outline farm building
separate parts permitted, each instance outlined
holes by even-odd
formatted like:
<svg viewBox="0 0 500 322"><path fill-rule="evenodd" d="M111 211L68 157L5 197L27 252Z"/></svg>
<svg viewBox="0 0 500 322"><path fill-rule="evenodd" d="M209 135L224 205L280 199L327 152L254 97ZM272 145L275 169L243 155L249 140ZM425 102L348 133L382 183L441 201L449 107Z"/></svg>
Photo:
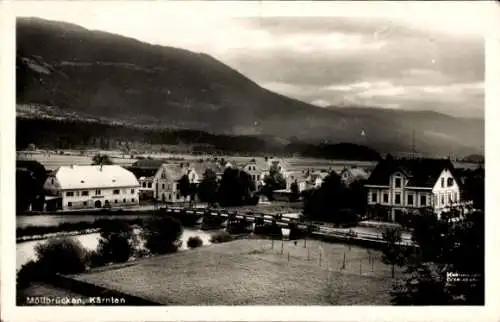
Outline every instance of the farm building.
<svg viewBox="0 0 500 322"><path fill-rule="evenodd" d="M120 207L126 205L131 205L138 204L139 200L138 190L139 184L133 173L117 165L74 166L62 166L47 178L44 185L44 189L47 193L48 209L50 204L57 208L65 210L78 209L112 207Z"/></svg>

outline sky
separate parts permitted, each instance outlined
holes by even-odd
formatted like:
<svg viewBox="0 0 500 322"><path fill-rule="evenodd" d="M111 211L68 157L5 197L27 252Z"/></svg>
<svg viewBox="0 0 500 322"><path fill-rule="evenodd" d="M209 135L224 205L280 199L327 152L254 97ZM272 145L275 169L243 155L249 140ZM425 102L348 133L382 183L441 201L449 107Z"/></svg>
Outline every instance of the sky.
<svg viewBox="0 0 500 322"><path fill-rule="evenodd" d="M242 73L265 88L325 108L332 106L373 106L396 109L429 110L465 117L484 117L484 35L488 27L489 8L483 3L457 3L451 2L410 3L387 2L381 3L351 2L327 3L221 2L199 3L161 2L48 2L36 2L20 1L15 8L17 16L31 16L74 23L90 29L102 30L134 38L154 44L176 47L209 54Z"/></svg>

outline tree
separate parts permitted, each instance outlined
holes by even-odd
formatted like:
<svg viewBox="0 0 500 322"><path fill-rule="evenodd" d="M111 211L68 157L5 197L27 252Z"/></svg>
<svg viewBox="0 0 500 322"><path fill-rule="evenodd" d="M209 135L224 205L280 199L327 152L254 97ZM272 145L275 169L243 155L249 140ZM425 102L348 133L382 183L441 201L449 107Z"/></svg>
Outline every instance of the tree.
<svg viewBox="0 0 500 322"><path fill-rule="evenodd" d="M334 172L332 172L325 178L323 183L319 189L313 190L305 195L304 204L304 214L311 219L332 222L338 225L341 225L345 223L352 223L353 216L344 216L349 212L355 214L352 210L353 206L346 197L348 192L346 187L342 183L339 176Z"/></svg>
<svg viewBox="0 0 500 322"><path fill-rule="evenodd" d="M79 241L71 238L53 238L55 239L50 239L44 243L40 243L35 246L35 251L38 264L43 276L49 277L58 273L63 274L76 274L85 271L86 267L86 261L87 251Z"/></svg>
<svg viewBox="0 0 500 322"><path fill-rule="evenodd" d="M232 168L226 168L223 175L217 194L217 198L220 205L225 206L239 206L254 203L256 198L259 197L254 195L255 185L250 175L243 170Z"/></svg>
<svg viewBox="0 0 500 322"><path fill-rule="evenodd" d="M272 194L274 190L286 189L286 181L282 174L279 170L277 165L274 164L270 167L269 174L265 176L264 181L264 185L262 189L263 194L270 200L273 200Z"/></svg>
<svg viewBox="0 0 500 322"><path fill-rule="evenodd" d="M198 196L200 201L210 203L208 204L213 205L217 200L217 195L218 185L216 173L210 169L206 169L202 180L199 185L198 192Z"/></svg>
<svg viewBox="0 0 500 322"><path fill-rule="evenodd" d="M138 241L132 227L126 222L118 221L120 222L110 222L102 227L100 233L100 237L98 245L97 252L106 262L117 262L115 263L125 262L129 260L138 244Z"/></svg>
<svg viewBox="0 0 500 322"><path fill-rule="evenodd" d="M169 216L163 217L152 217L146 222L141 232L141 236L145 243L145 247L153 254L163 254L176 252L181 243L179 243L183 232L183 228L180 221Z"/></svg>
<svg viewBox="0 0 500 322"><path fill-rule="evenodd" d="M189 199L190 204L195 201L194 200L196 195L196 185L190 181L189 177L187 174L183 175L179 181L179 192L183 198L191 197Z"/></svg>
<svg viewBox="0 0 500 322"><path fill-rule="evenodd" d="M113 163L113 162L109 156L105 154L96 154L92 159L92 164L95 165L112 165Z"/></svg>
<svg viewBox="0 0 500 322"><path fill-rule="evenodd" d="M296 201L300 198L300 194L299 187L297 181L295 181L291 184L290 188L291 192L290 201L292 202Z"/></svg>
<svg viewBox="0 0 500 322"><path fill-rule="evenodd" d="M187 246L192 249L199 247L201 247L203 244L203 240L198 236L193 236L189 238L187 242Z"/></svg>
<svg viewBox="0 0 500 322"><path fill-rule="evenodd" d="M437 220L436 216L429 213L416 220L414 231L414 240L419 246L419 252L409 257L409 263L406 274L406 278L393 288L393 303L404 305L444 305L448 304L473 305L484 305L484 212L476 212L467 215L461 222L449 222ZM454 281L449 282L446 276L450 273L467 274L471 280L466 282Z"/></svg>
<svg viewBox="0 0 500 322"><path fill-rule="evenodd" d="M383 238L386 243L383 249L383 255L382 260L387 264L391 265L391 275L393 279L395 275L395 266L403 266L405 262L405 258L404 249L400 244L402 240L402 234L400 229L396 227L387 227L382 234Z"/></svg>

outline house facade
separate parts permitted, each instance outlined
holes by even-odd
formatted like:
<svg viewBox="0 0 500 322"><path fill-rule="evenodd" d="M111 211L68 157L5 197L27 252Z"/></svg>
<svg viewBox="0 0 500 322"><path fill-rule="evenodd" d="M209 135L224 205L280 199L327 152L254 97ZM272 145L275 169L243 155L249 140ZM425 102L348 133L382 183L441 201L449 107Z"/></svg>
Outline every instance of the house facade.
<svg viewBox="0 0 500 322"><path fill-rule="evenodd" d="M44 189L49 197L55 197L59 199L58 203L63 210L84 209L118 207L137 205L139 202L139 183L133 173L117 165L96 165L94 166L65 166L61 167L52 174L48 176L44 184Z"/></svg>
<svg viewBox="0 0 500 322"><path fill-rule="evenodd" d="M367 204L372 210L376 207L387 210L388 219L392 221L398 221L398 217L403 214L414 212L421 208L429 208L439 216L443 212L461 204L460 185L455 177L453 164L448 160L421 159L415 160L386 160L381 161L373 171L365 185L367 189Z"/></svg>
<svg viewBox="0 0 500 322"><path fill-rule="evenodd" d="M265 177L269 170L269 166L265 160L261 159L253 159L243 165L242 170L249 174L253 181L255 185L256 190L263 186Z"/></svg>
<svg viewBox="0 0 500 322"><path fill-rule="evenodd" d="M356 167L347 167L343 168L339 175L343 184L347 186L349 186L354 182L360 180L366 180L368 179L370 175L368 171L362 168Z"/></svg>
<svg viewBox="0 0 500 322"><path fill-rule="evenodd" d="M129 168L136 176L140 185L140 194L142 199L151 199L167 203L186 202L190 201L190 196L183 197L179 188L179 181L184 175L188 176L190 183L197 184L201 180L200 176L194 167L187 163L166 164L163 160L145 159L136 162L133 166Z"/></svg>

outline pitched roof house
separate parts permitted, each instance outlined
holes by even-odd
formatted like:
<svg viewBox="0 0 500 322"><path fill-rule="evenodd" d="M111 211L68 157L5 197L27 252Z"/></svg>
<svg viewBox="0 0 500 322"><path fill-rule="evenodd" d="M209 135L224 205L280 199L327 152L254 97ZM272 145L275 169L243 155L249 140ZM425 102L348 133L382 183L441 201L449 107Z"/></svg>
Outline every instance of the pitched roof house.
<svg viewBox="0 0 500 322"><path fill-rule="evenodd" d="M380 161L372 172L365 185L368 191L368 206L381 205L390 209L390 217L392 221L398 220L399 215L410 210L425 207L431 207L435 213L439 214L453 206L460 204L460 184L455 177L455 170L451 161L446 159L401 159L397 160L390 158Z"/></svg>
<svg viewBox="0 0 500 322"><path fill-rule="evenodd" d="M63 166L59 168L47 178L44 185L44 189L49 192L62 198L62 208L66 210L85 208L95 208L119 206L137 204L139 200L138 195L138 191L139 183L133 173L118 165L92 165L78 166L75 165L71 166Z"/></svg>
<svg viewBox="0 0 500 322"><path fill-rule="evenodd" d="M347 186L348 186L352 183L359 180L366 180L370 177L370 173L365 169L357 167L345 167L340 173L341 181Z"/></svg>

